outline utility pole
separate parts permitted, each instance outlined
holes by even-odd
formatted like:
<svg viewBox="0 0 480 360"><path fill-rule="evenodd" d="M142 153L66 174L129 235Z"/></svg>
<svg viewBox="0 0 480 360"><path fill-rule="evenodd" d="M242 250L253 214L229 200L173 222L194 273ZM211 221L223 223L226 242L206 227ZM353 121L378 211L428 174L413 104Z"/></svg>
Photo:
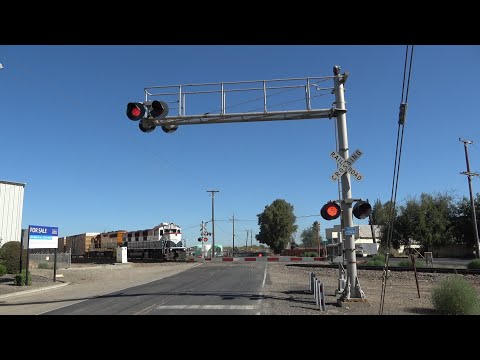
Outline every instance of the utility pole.
<svg viewBox="0 0 480 360"><path fill-rule="evenodd" d="M234 257L235 238L235 220L234 215L233 213L232 220L233 225L232 236L232 257Z"/></svg>
<svg viewBox="0 0 480 360"><path fill-rule="evenodd" d="M374 228L372 216L371 212L369 215L369 223L372 235L373 243L377 243L376 240ZM368 202L369 202L368 198L367 201Z"/></svg>
<svg viewBox="0 0 480 360"><path fill-rule="evenodd" d="M470 170L468 152L467 145L473 143L473 141L463 139L459 138L459 141L463 142L464 146L466 162L467 172L461 172L461 174L467 175L469 188L471 206L472 210L472 217L474 232L476 251L476 258L480 258L480 246L478 230L476 218L475 205L472 188L471 181L471 176L479 176L480 174L476 173L471 173Z"/></svg>
<svg viewBox="0 0 480 360"><path fill-rule="evenodd" d="M250 234L251 246L251 250L253 247L253 231L254 230L250 229Z"/></svg>
<svg viewBox="0 0 480 360"><path fill-rule="evenodd" d="M333 66L334 80L335 106L339 154L345 159L349 159L349 154L344 91L344 87L348 74L340 74L340 66ZM347 262L347 283L344 291L342 295L342 300L352 300L356 299L361 300L365 299L365 295L361 289L357 276L357 272L354 235L345 235L344 249ZM341 176L342 194L342 219L345 227L353 227L352 197L350 173L347 171Z"/></svg>
<svg viewBox="0 0 480 360"><path fill-rule="evenodd" d="M319 238L320 224L318 221L316 224L316 232L317 248L317 256L320 256L320 242Z"/></svg>
<svg viewBox="0 0 480 360"><path fill-rule="evenodd" d="M202 219L201 228L201 236L202 242L201 240L202 249L201 247L202 257L204 258L206 257L205 248L205 244L204 240L205 234L204 236L205 230L205 224L203 220Z"/></svg>
<svg viewBox="0 0 480 360"><path fill-rule="evenodd" d="M249 230L245 230L247 232L246 243L245 250L247 253L248 249L248 238Z"/></svg>
<svg viewBox="0 0 480 360"><path fill-rule="evenodd" d="M214 193L219 192L218 190L207 190L207 192L210 192L212 196L212 252L211 257L214 258L215 256L215 237L214 218Z"/></svg>

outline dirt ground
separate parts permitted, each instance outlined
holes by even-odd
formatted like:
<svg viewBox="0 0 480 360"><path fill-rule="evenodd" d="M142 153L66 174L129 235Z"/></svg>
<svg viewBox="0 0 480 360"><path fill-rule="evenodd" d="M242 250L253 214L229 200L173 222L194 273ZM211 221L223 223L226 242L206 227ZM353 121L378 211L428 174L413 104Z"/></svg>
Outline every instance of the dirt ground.
<svg viewBox="0 0 480 360"><path fill-rule="evenodd" d="M266 295L273 299L269 307L261 313L268 314L285 313L299 315L379 315L382 289L382 271L372 270L358 270L358 275L360 286L366 297L366 302L342 302L339 306L335 292L338 285L338 270L333 268L286 266L282 264L269 264L269 274L271 283L266 285ZM480 292L480 276L472 275L455 275L440 273L418 273L418 280L420 292L420 299L418 295L414 271L390 271L386 281L386 287L382 315L433 315L438 314L433 305L431 298L432 289L439 285L441 280L449 276L462 276ZM319 311L313 296L309 291L309 272L314 272L317 278L324 284L326 311Z"/></svg>

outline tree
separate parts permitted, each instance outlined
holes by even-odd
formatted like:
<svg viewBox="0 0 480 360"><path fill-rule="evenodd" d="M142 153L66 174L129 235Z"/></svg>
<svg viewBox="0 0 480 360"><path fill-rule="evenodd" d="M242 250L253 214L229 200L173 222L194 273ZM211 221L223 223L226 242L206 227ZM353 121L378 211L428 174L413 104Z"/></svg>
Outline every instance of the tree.
<svg viewBox="0 0 480 360"><path fill-rule="evenodd" d="M314 248L318 247L319 243L322 239L322 238L319 234L320 225L318 221L315 221L310 228L305 229L301 234L302 247L307 248Z"/></svg>
<svg viewBox="0 0 480 360"><path fill-rule="evenodd" d="M376 225L380 227L380 237L376 240L380 242L380 246L385 249L387 244L386 244L390 227L389 220L391 216L392 208L392 204L389 200L383 205L379 199L377 199L374 204L372 208L372 212L371 216L373 225ZM395 220L398 211L394 211L393 215ZM391 246L395 244L390 244Z"/></svg>
<svg viewBox="0 0 480 360"><path fill-rule="evenodd" d="M293 213L294 207L283 199L276 199L271 205L265 206L265 210L260 214L257 215L258 219L258 224L260 227L260 231L257 238L259 242L268 245L277 254L281 252L291 240L292 235L297 229L297 225L295 225L296 218Z"/></svg>
<svg viewBox="0 0 480 360"><path fill-rule="evenodd" d="M413 199L408 200L405 205L400 207L400 214L394 223L393 239L399 244L407 244L412 240L419 242L425 250L429 250L433 247L439 246L443 246L451 242L453 238L452 212L454 207L452 197L447 194L437 194L433 195L422 193L420 197L420 201Z"/></svg>
<svg viewBox="0 0 480 360"><path fill-rule="evenodd" d="M452 233L454 238L457 243L464 244L471 247L475 246L475 241L473 229L472 212L471 203L469 198L464 197L457 202L452 211ZM475 204L475 208L477 219L477 226L480 226L480 193L477 193L474 200Z"/></svg>

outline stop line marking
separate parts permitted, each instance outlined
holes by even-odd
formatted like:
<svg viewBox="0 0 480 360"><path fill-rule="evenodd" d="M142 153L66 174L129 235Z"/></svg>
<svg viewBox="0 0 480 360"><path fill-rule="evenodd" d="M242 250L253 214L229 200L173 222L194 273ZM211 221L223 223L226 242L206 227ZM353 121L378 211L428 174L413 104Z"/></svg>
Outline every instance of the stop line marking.
<svg viewBox="0 0 480 360"><path fill-rule="evenodd" d="M181 310L189 310L193 309L206 310L254 310L258 308L258 306L252 305L161 305L156 308L158 310L166 309Z"/></svg>

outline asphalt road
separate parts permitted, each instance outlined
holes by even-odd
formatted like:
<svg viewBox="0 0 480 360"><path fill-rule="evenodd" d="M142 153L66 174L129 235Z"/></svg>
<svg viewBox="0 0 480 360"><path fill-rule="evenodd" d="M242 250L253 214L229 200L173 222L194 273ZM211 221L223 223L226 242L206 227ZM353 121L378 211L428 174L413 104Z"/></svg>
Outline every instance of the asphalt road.
<svg viewBox="0 0 480 360"><path fill-rule="evenodd" d="M47 315L172 315L176 314L187 315L249 315L260 314L260 309L262 298L262 293L267 276L267 262L253 262L251 263L207 263L202 266L196 267L166 278L97 297L92 298L45 313Z"/></svg>

